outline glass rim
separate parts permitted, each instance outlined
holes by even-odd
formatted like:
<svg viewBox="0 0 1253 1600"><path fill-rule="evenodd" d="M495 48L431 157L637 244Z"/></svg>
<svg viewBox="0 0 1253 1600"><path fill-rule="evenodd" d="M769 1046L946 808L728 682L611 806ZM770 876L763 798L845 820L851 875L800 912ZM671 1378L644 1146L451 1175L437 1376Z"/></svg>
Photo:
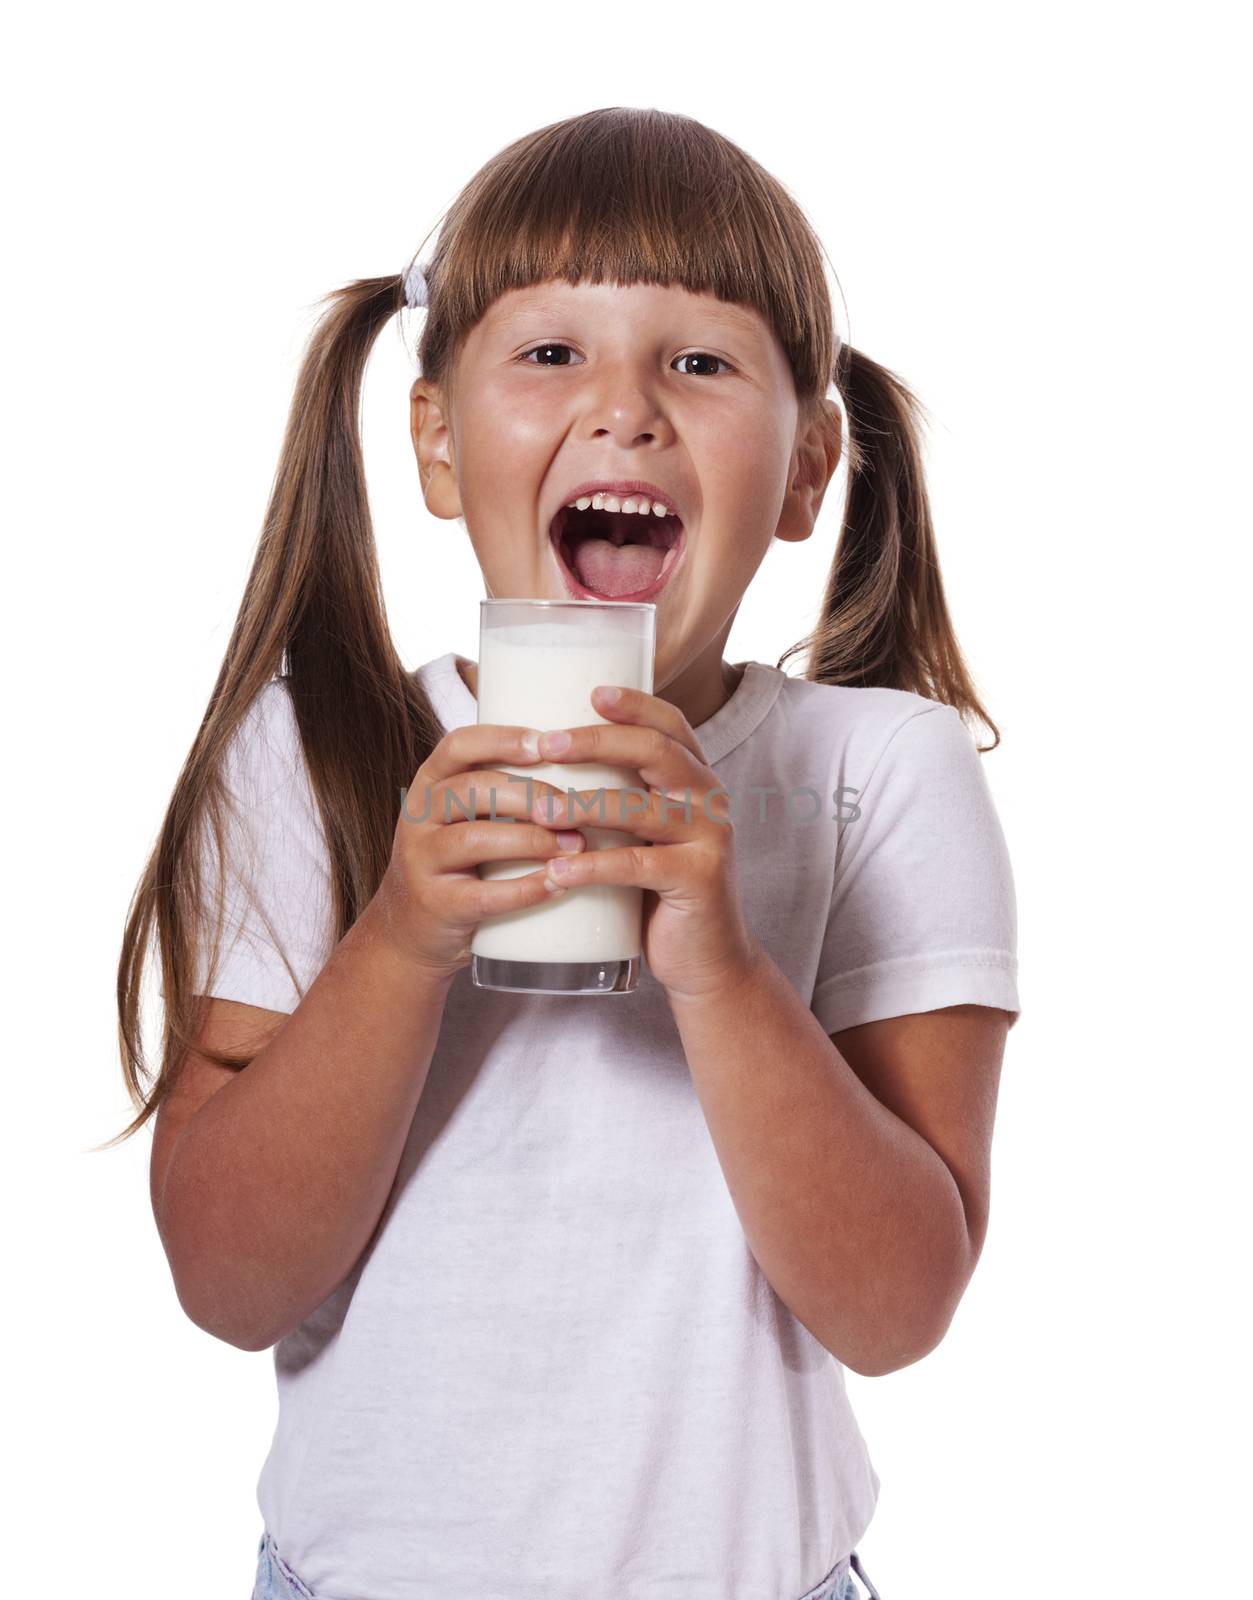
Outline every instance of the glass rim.
<svg viewBox="0 0 1253 1600"><path fill-rule="evenodd" d="M652 602L631 602L608 600L550 599L537 599L529 597L492 597L479 599L480 607L504 605L524 605L538 607L576 607L581 609L610 608L622 610L633 609L643 611L656 611L656 604Z"/></svg>

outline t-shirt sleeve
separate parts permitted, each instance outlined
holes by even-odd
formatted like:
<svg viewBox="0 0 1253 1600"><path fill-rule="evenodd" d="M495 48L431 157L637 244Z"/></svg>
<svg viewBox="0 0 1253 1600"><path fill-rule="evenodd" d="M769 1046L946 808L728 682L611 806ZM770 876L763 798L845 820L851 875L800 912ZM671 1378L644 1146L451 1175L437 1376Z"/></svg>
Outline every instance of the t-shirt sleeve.
<svg viewBox="0 0 1253 1600"><path fill-rule="evenodd" d="M828 1034L872 1020L968 1003L1000 1008L1018 1017L1016 895L1006 842L975 741L956 708L937 702L905 718L888 738L843 826L837 851L830 910L810 1006Z"/></svg>
<svg viewBox="0 0 1253 1600"><path fill-rule="evenodd" d="M274 679L259 694L228 745L222 765L226 804L223 822L224 854L220 853L210 820L205 817L201 853L202 897L193 992L230 999L281 1012L293 1011L329 956L332 946L330 875L325 836L309 777L289 692L281 679ZM219 893L223 896L221 954L210 973Z"/></svg>

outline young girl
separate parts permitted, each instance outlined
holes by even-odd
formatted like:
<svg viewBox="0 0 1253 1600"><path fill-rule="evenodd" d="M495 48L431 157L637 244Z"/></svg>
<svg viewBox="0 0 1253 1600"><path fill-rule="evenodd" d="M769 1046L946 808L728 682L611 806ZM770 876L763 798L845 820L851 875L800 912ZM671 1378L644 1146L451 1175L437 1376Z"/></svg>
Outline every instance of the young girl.
<svg viewBox="0 0 1253 1600"><path fill-rule="evenodd" d="M273 1348L281 1407L257 1491L263 1521L255 1595L391 1600L844 1600L872 1587L854 1549L871 1522L880 1483L846 1398L843 1370L883 1375L922 1358L941 1340L974 1269L987 1227L991 1136L1004 1038L1017 1012L1015 895L1004 840L965 713L984 720L944 607L911 394L893 374L835 338L820 245L787 190L726 138L681 115L612 107L542 128L498 153L456 199L425 268L354 283L332 295L304 361L255 563L211 702L175 791L126 929L120 981L124 1068L143 1123L155 1110L151 1199L181 1303L197 1325L245 1350ZM476 723L476 663L448 651L406 671L385 624L357 425L362 371L379 332L407 303L424 309L410 424L427 510L463 522L492 596L648 598L657 606L655 692L598 693L564 750L541 730ZM598 882L643 887L645 973L636 991L614 996L532 996L473 987L468 944L478 922ZM850 490L804 678L721 655L740 601L772 542L807 539L842 453ZM590 850L546 784L533 814L513 773L550 757L639 769L650 809L611 815L638 847ZM145 950L156 939L166 1008L160 1070L145 1097L138 1009ZM621 541L632 517L678 546L674 559ZM520 878L480 881L479 863L527 857L547 864Z"/></svg>

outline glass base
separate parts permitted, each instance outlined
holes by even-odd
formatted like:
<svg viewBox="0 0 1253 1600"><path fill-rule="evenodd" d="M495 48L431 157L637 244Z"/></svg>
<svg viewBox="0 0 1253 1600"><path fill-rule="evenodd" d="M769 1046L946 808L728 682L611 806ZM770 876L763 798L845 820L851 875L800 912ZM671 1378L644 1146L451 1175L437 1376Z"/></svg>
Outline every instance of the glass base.
<svg viewBox="0 0 1253 1600"><path fill-rule="evenodd" d="M566 995L627 993L637 989L642 965L641 957L620 958L598 962L550 962L509 960L473 955L470 971L472 985L482 988L523 993Z"/></svg>

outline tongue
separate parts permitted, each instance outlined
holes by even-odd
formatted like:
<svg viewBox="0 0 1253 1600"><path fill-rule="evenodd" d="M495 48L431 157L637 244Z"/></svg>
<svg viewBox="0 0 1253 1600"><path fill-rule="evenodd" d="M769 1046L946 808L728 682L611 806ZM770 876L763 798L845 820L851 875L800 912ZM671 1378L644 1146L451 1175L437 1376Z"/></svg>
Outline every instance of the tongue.
<svg viewBox="0 0 1253 1600"><path fill-rule="evenodd" d="M574 542L573 563L576 574L585 587L605 596L613 597L634 593L647 587L656 581L667 552L647 544L624 544L617 548L610 540L585 535Z"/></svg>

